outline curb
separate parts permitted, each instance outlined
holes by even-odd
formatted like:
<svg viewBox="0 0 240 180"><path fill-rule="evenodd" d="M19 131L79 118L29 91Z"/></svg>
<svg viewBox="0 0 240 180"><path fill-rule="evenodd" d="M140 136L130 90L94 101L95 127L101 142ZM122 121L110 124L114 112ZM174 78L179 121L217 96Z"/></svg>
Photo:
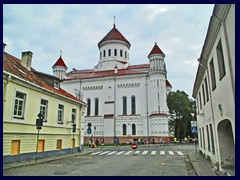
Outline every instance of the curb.
<svg viewBox="0 0 240 180"><path fill-rule="evenodd" d="M92 153L89 151L85 152L83 152L72 154L70 154L62 156L48 157L40 159L37 160L39 161L32 160L17 164L12 163L3 165L3 170L13 169L14 168L26 166L37 164L40 164L53 161L58 160L60 160L66 158L79 156L86 155Z"/></svg>

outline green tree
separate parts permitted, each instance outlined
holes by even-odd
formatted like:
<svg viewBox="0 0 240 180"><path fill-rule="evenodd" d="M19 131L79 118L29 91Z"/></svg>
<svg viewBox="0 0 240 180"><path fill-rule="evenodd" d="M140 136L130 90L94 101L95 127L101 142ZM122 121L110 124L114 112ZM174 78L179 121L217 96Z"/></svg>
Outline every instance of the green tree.
<svg viewBox="0 0 240 180"><path fill-rule="evenodd" d="M192 118L191 111L192 113L192 108L191 108L194 102L193 100L189 99L187 94L183 91L178 90L175 92L170 92L167 97L167 102L170 114L172 114L172 117L170 121L169 122L169 126L173 129L175 130L175 137L177 137L180 141L180 143L182 139L187 136L191 136L191 122Z"/></svg>

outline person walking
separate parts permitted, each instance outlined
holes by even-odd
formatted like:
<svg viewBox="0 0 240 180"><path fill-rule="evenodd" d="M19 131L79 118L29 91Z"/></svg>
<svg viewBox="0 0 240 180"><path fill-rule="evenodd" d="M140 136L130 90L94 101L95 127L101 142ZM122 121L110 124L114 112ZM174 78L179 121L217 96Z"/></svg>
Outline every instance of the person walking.
<svg viewBox="0 0 240 180"><path fill-rule="evenodd" d="M174 136L174 142L176 145L177 140L176 136L175 138Z"/></svg>

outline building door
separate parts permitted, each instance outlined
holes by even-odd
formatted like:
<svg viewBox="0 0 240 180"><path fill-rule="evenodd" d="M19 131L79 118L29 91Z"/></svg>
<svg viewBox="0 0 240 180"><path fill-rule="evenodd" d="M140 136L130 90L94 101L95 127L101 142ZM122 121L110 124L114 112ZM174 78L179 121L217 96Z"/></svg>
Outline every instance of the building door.
<svg viewBox="0 0 240 180"><path fill-rule="evenodd" d="M74 149L75 147L75 139L72 139L71 142L71 149Z"/></svg>
<svg viewBox="0 0 240 180"><path fill-rule="evenodd" d="M12 140L11 149L11 155L18 155L20 152L20 140Z"/></svg>
<svg viewBox="0 0 240 180"><path fill-rule="evenodd" d="M44 148L45 140L39 140L38 143L38 152L44 152Z"/></svg>

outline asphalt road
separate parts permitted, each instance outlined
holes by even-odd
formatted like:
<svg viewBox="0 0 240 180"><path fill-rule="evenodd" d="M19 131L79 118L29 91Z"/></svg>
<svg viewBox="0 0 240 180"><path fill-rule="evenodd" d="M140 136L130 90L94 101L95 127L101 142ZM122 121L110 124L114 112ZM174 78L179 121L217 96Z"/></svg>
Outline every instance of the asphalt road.
<svg viewBox="0 0 240 180"><path fill-rule="evenodd" d="M109 147L88 149L93 152L88 155L67 158L47 163L33 165L22 167L6 170L4 170L3 175L6 176L192 176L196 175L189 162L187 154L190 151L194 151L194 145L157 145L149 147L140 147L135 151L139 151L138 155L133 155L134 153L130 147L131 146L115 148L117 147ZM177 151L182 153L180 156ZM161 154L162 151L165 154Z"/></svg>

